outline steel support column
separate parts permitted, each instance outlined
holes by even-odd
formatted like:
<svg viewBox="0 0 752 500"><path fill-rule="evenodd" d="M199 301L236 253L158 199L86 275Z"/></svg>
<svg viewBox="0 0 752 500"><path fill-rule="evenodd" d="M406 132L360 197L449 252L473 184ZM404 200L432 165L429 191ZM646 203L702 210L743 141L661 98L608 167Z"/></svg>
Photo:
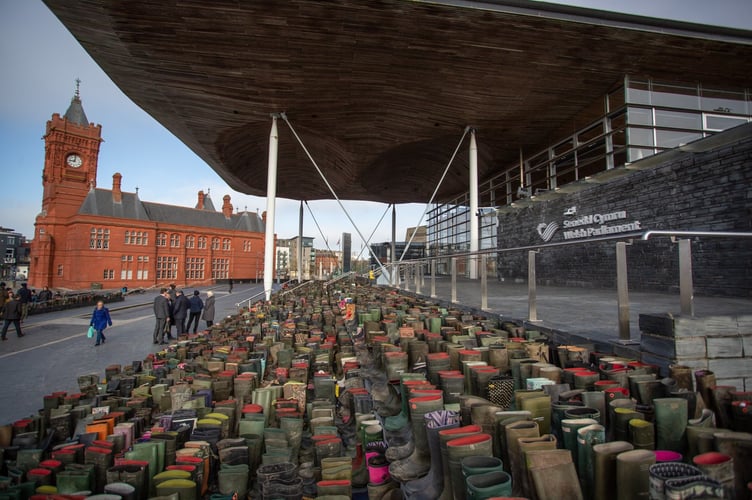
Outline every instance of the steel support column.
<svg viewBox="0 0 752 500"><path fill-rule="evenodd" d="M618 317L619 335L620 340L630 340L631 336L630 331L630 307L628 293L628 276L627 267L626 242L616 242L616 260Z"/></svg>
<svg viewBox="0 0 752 500"><path fill-rule="evenodd" d="M478 180L478 153L476 139L476 132L474 128L470 132L469 159L469 199L470 249L470 253L476 253L479 249L479 220L478 213L479 209ZM470 279L477 279L478 271L477 269L478 261L477 255L472 255L469 259L469 275Z"/></svg>
<svg viewBox="0 0 752 500"><path fill-rule="evenodd" d="M391 270L392 275L390 280L393 286L399 283L399 276L398 272L395 279L395 271L396 269L395 264L398 260L396 254L396 204L392 204L392 222L391 245L391 256L390 261L392 265Z"/></svg>
<svg viewBox="0 0 752 500"><path fill-rule="evenodd" d="M693 287L692 264L692 259L691 240L687 239L678 239L679 249L680 288L681 313L694 318Z"/></svg>
<svg viewBox="0 0 752 500"><path fill-rule="evenodd" d="M536 270L536 257L537 251L528 251L528 320L532 322L538 321L537 314L536 293L537 295Z"/></svg>
<svg viewBox="0 0 752 500"><path fill-rule="evenodd" d="M488 310L488 293L487 270L487 256L485 253L481 255L480 265L481 265L480 273L481 287L481 310Z"/></svg>
<svg viewBox="0 0 752 500"><path fill-rule="evenodd" d="M302 283L304 278L303 263L303 220L304 216L303 207L303 202L302 199L300 203L299 214L299 230L298 235L299 237L297 250L298 270L298 277L299 283Z"/></svg>
<svg viewBox="0 0 752 500"><path fill-rule="evenodd" d="M436 298L436 266L437 264L436 259L431 259L430 261L431 283L431 298Z"/></svg>
<svg viewBox="0 0 752 500"><path fill-rule="evenodd" d="M269 138L269 149L267 181L267 197L264 251L264 289L266 301L270 300L273 284L275 240L274 242L275 226L276 193L278 158L278 145L279 139L278 135L277 122L279 115L273 113L272 118L272 125Z"/></svg>
<svg viewBox="0 0 752 500"><path fill-rule="evenodd" d="M457 258L452 256L451 261L451 300L452 304L457 302Z"/></svg>

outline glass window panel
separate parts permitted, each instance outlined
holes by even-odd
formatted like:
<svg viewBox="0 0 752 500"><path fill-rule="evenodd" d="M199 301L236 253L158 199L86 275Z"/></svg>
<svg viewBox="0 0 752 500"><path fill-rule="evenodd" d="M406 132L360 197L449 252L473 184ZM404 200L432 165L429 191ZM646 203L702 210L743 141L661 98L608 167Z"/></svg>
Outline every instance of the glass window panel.
<svg viewBox="0 0 752 500"><path fill-rule="evenodd" d="M651 104L649 88L649 84L645 82L630 81L627 91L627 103L644 104Z"/></svg>
<svg viewBox="0 0 752 500"><path fill-rule="evenodd" d="M653 126L653 114L652 109L629 107L628 110L628 123L635 125L640 125Z"/></svg>
<svg viewBox="0 0 752 500"><path fill-rule="evenodd" d="M616 90L608 94L608 101L609 111L613 111L622 107L625 103L625 91L623 87L621 87Z"/></svg>
<svg viewBox="0 0 752 500"><path fill-rule="evenodd" d="M673 131L667 130L657 130L656 134L658 145L659 147L668 148L673 148L693 141L702 137L702 133L694 132Z"/></svg>
<svg viewBox="0 0 752 500"><path fill-rule="evenodd" d="M738 92L732 92L707 89L702 89L701 108L705 111L712 111L724 113L748 114L744 93Z"/></svg>
<svg viewBox="0 0 752 500"><path fill-rule="evenodd" d="M653 129L648 129L633 127L628 128L629 142L630 146L654 146Z"/></svg>
<svg viewBox="0 0 752 500"><path fill-rule="evenodd" d="M701 114L697 113L685 113L681 112L656 109L655 112L656 127L666 127L687 129L696 130L701 130L702 126L701 119Z"/></svg>
<svg viewBox="0 0 752 500"><path fill-rule="evenodd" d="M705 128L709 130L723 130L743 124L747 122L747 119L738 117L733 117L713 115L705 115L706 123Z"/></svg>
<svg viewBox="0 0 752 500"><path fill-rule="evenodd" d="M652 88L651 97L652 101L650 104L657 106L670 107L688 109L699 109L699 100L697 87L685 87L654 84Z"/></svg>

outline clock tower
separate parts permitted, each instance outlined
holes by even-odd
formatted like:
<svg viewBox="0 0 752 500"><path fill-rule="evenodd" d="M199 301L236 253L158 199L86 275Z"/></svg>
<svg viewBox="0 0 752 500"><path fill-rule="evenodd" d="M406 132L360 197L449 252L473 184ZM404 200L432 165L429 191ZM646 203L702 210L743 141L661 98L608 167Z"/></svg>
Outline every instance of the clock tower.
<svg viewBox="0 0 752 500"><path fill-rule="evenodd" d="M42 175L43 189L42 208L35 221L35 233L31 248L32 260L29 280L36 286L52 286L54 245L65 240L68 222L77 213L89 191L96 186L97 164L101 139L101 125L89 123L82 106L79 90L80 80L76 80L76 87L74 95L64 116L54 113L46 125L44 166Z"/></svg>

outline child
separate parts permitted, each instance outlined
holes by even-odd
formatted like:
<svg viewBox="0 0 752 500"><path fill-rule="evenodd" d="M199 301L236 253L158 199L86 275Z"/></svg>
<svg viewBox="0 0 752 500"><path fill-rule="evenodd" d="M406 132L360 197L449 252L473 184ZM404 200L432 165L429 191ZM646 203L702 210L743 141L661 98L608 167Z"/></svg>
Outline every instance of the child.
<svg viewBox="0 0 752 500"><path fill-rule="evenodd" d="M104 307L104 302L99 300L91 318L90 326L93 326L97 332L95 347L105 343L106 339L103 333L107 326L112 326L112 321L108 309Z"/></svg>

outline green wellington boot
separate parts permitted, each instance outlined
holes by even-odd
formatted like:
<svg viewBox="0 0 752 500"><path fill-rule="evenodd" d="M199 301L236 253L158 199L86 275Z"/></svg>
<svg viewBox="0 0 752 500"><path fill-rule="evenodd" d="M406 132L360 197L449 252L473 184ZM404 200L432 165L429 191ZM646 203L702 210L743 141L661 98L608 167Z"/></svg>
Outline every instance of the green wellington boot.
<svg viewBox="0 0 752 500"><path fill-rule="evenodd" d="M521 481L521 490L523 495L531 498L535 498L535 491L531 480L527 463L527 453L535 451L547 451L557 449L557 439L551 434L545 434L539 437L518 438L518 443L522 466Z"/></svg>
<svg viewBox="0 0 752 500"><path fill-rule="evenodd" d="M474 425L469 426L459 427L451 429L447 429L439 431L439 442L442 461L443 489L441 494L438 500L451 500L453 497L453 490L449 468L447 443L452 440L477 434L481 434L481 430L480 426Z"/></svg>
<svg viewBox="0 0 752 500"><path fill-rule="evenodd" d="M612 500L616 495L615 489L616 479L616 458L619 454L633 449L633 445L625 441L615 441L599 444L593 446L594 473L593 500Z"/></svg>
<svg viewBox="0 0 752 500"><path fill-rule="evenodd" d="M616 470L617 500L631 500L648 497L650 488L650 484L649 467L657 462L654 452L647 450L632 450L620 453L616 458Z"/></svg>
<svg viewBox="0 0 752 500"><path fill-rule="evenodd" d="M687 400L680 398L659 398L654 400L655 409L656 431L656 447L660 450L669 450L684 454L686 451L685 440L686 428L688 420L688 411Z"/></svg>
<svg viewBox="0 0 752 500"><path fill-rule="evenodd" d="M392 477L399 481L404 482L417 479L427 474L431 466L429 453L427 433L424 418L425 413L443 409L443 396L437 395L409 399L409 403L411 418L411 424L415 446L412 454L407 458L390 464L389 470Z"/></svg>
<svg viewBox="0 0 752 500"><path fill-rule="evenodd" d="M513 479L513 493L517 495L521 494L523 483L523 475L525 472L525 468L522 455L520 451L520 445L518 440L521 438L536 438L540 437L539 428L537 422L524 420L509 424L505 427L506 437L506 444L508 448L509 465L510 473Z"/></svg>
<svg viewBox="0 0 752 500"><path fill-rule="evenodd" d="M504 497L510 495L512 490L512 481L510 475L503 471L494 471L481 474L473 475L467 478L466 483L467 500L484 500L495 497Z"/></svg>
<svg viewBox="0 0 752 500"><path fill-rule="evenodd" d="M568 450L556 450L546 450L532 451L526 454L527 467L532 480L535 497L539 500L584 500L571 454Z"/></svg>
<svg viewBox="0 0 752 500"><path fill-rule="evenodd" d="M563 447L571 452L572 454L573 463L578 464L577 454L578 452L577 441L577 432L580 428L597 424L597 420L590 418L579 418L577 419L566 419L562 420Z"/></svg>
<svg viewBox="0 0 752 500"><path fill-rule="evenodd" d="M448 461L454 499L461 499L465 496L466 487L462 471L461 461L464 457L473 456L492 456L492 437L488 434L482 434L482 433L452 440L447 442Z"/></svg>
<svg viewBox="0 0 752 500"><path fill-rule="evenodd" d="M635 449L640 449L655 450L655 439L654 424L643 419L629 419L629 438Z"/></svg>
<svg viewBox="0 0 752 500"><path fill-rule="evenodd" d="M592 424L578 429L577 433L578 459L577 469L580 482L585 498L592 498L594 475L593 445L594 446L605 442L605 427L599 424Z"/></svg>

